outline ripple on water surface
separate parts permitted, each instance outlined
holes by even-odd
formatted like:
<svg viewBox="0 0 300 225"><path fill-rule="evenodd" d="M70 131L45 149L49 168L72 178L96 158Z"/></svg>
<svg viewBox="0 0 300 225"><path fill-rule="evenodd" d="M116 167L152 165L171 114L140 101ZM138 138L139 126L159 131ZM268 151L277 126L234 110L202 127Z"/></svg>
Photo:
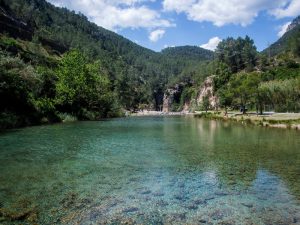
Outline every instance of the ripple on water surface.
<svg viewBox="0 0 300 225"><path fill-rule="evenodd" d="M98 122L87 122L27 128L0 134L0 224L118 224L122 223L135 224L300 224L300 134L295 131L248 127L233 124L182 117L150 117L109 120Z"/></svg>

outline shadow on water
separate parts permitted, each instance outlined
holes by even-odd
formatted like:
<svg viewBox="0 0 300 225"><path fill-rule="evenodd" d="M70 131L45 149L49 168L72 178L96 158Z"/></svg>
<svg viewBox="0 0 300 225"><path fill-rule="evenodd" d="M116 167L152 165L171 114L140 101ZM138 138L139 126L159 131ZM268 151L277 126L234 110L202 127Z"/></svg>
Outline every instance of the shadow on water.
<svg viewBox="0 0 300 225"><path fill-rule="evenodd" d="M256 127L246 127L236 124L182 117L148 117L146 118L126 118L94 122L82 122L69 124L27 128L0 136L0 222L4 224L32 223L51 224L118 224L122 223L155 224L284 224L300 224L300 186L299 175L300 161L300 147L299 133L287 130L274 130Z"/></svg>

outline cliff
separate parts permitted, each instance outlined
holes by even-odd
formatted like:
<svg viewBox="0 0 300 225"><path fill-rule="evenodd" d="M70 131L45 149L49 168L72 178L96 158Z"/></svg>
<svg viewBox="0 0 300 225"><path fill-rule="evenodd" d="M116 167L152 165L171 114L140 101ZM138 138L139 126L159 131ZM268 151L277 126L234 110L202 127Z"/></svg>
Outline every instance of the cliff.
<svg viewBox="0 0 300 225"><path fill-rule="evenodd" d="M180 102L180 98L182 93L183 87L184 89L184 84L180 83L182 84L176 84L173 88L169 88L165 91L163 99L163 107L162 111L166 113L174 111L174 106L179 104Z"/></svg>
<svg viewBox="0 0 300 225"><path fill-rule="evenodd" d="M218 98L215 94L213 84L213 80L214 76L209 76L211 77L207 77L205 81L203 83L199 90L196 100L197 105L200 106L203 104L203 99L206 97L208 97L211 110L212 109L217 109L218 105Z"/></svg>
<svg viewBox="0 0 300 225"><path fill-rule="evenodd" d="M173 88L169 88L165 91L163 99L163 109L162 111L166 113L174 111L191 112L196 110L197 109L201 108L203 101L204 98L208 97L210 107L208 108L213 109L217 109L218 105L218 98L214 92L213 81L214 76L211 76L206 78L202 85L196 90L196 97L193 97L189 99L182 98L182 94L184 89L188 87L185 83L176 84Z"/></svg>

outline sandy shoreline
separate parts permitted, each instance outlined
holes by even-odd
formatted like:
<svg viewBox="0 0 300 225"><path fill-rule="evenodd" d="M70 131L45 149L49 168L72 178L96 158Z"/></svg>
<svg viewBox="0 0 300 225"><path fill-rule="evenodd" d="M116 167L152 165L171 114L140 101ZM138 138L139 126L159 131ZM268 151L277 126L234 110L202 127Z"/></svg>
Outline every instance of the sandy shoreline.
<svg viewBox="0 0 300 225"><path fill-rule="evenodd" d="M193 115L196 113L180 112L170 112L154 111L148 111L144 110L146 111L138 111L140 112L130 114L130 116L168 116L185 115Z"/></svg>

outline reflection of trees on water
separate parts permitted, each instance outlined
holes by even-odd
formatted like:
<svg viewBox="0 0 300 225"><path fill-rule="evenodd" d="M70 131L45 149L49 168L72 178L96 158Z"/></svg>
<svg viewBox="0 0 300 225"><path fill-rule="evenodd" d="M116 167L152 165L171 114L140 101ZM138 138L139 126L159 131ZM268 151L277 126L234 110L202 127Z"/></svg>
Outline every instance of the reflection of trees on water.
<svg viewBox="0 0 300 225"><path fill-rule="evenodd" d="M299 134L293 131L285 130L268 129L259 127L245 126L229 122L224 122L209 120L195 120L191 118L183 122L176 125L170 123L165 127L164 134L176 131L176 137L164 135L165 141L171 142L178 159L176 160L181 160L183 164L187 164L198 168L205 171L211 170L216 171L220 183L230 187L237 186L241 188L250 188L257 176L257 172L263 168L271 173L278 176L284 181L291 191L299 200L300 192L300 156L298 148L300 147Z"/></svg>
<svg viewBox="0 0 300 225"><path fill-rule="evenodd" d="M214 164L220 184L230 187L234 187L238 186L242 188L248 188L252 183L256 176L256 172L258 167L258 164L251 154L252 153L244 152L243 150L236 141L232 141L232 137L235 137L239 139L243 138L240 128L233 127L230 123L220 123L222 122L211 120L213 121L200 121L197 123L198 133L205 136L207 148L207 151L202 152L207 155L208 162L212 161Z"/></svg>

